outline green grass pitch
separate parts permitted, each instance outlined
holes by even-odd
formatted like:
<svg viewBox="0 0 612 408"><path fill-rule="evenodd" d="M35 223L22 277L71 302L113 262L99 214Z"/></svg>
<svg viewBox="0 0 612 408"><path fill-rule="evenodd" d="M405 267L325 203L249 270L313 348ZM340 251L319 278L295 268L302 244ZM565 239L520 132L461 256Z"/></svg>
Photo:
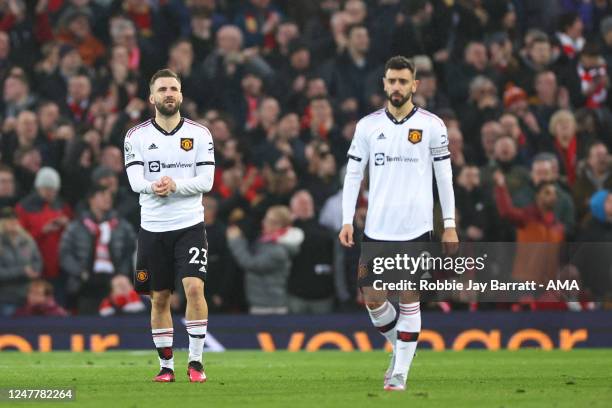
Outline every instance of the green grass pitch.
<svg viewBox="0 0 612 408"><path fill-rule="evenodd" d="M159 368L154 350L135 352L77 353L59 352L22 354L15 352L0 352L0 388L43 388L76 387L76 402L58 403L67 407L260 407L377 407L394 406L417 407L612 407L612 349L565 351L530 350L489 352L485 351L439 352L419 351L412 367L408 390L402 393L390 393L382 390L382 377L388 361L388 354L379 351L346 353L334 351L308 352L276 352L272 353L239 351L205 354L206 371L209 378L206 384L189 384L186 377L186 352L175 352L177 383L159 384L149 381ZM40 407L41 402L4 403L0 406Z"/></svg>

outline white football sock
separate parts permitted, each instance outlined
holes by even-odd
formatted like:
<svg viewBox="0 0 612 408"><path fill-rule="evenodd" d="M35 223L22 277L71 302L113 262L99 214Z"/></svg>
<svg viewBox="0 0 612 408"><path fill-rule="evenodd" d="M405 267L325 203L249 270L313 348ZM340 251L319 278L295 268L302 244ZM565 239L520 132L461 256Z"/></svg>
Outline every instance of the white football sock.
<svg viewBox="0 0 612 408"><path fill-rule="evenodd" d="M367 308L370 318L373 324L380 332L391 344L395 352L395 348L397 336L396 331L396 318L397 314L396 310L390 302L386 301L383 305L376 309L371 310Z"/></svg>
<svg viewBox="0 0 612 408"><path fill-rule="evenodd" d="M160 368L168 368L174 370L174 363L172 347L173 343L173 328L166 328L164 329L152 329L152 334L153 340L158 352L160 364Z"/></svg>
<svg viewBox="0 0 612 408"><path fill-rule="evenodd" d="M421 327L420 302L399 304L399 316L396 327L397 334L396 353L396 358L393 375L401 374L406 379L416 350L418 337Z"/></svg>
<svg viewBox="0 0 612 408"><path fill-rule="evenodd" d="M207 324L208 320L192 320L190 321L185 321L186 326L189 337L189 357L188 362L195 361L202 362L202 357L205 340L207 329Z"/></svg>

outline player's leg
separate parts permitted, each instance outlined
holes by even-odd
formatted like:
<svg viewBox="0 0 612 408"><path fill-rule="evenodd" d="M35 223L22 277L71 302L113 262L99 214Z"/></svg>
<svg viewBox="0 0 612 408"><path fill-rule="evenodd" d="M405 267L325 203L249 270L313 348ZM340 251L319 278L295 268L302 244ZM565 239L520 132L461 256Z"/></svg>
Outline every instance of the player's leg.
<svg viewBox="0 0 612 408"><path fill-rule="evenodd" d="M396 332L397 313L395 307L387 300L387 291L376 290L371 286L363 286L361 289L364 297L364 301L371 321L376 328L389 342L392 347L392 353L389 366L384 375L384 382L386 383L390 377L394 366L396 341L397 337Z"/></svg>
<svg viewBox="0 0 612 408"><path fill-rule="evenodd" d="M203 223L187 228L181 232L175 243L175 266L177 273L183 284L186 298L186 324L189 340L188 374L191 382L202 382L206 381L202 359L204 345L208 322L208 307L204 295L204 283L206 278L207 258L208 247Z"/></svg>
<svg viewBox="0 0 612 408"><path fill-rule="evenodd" d="M419 297L418 292L409 291L405 291L400 294L399 313L396 326L396 334L397 338L396 342L394 367L389 380L385 386L385 390L404 390L410 367L416 350L418 337L421 329L421 321Z"/></svg>
<svg viewBox="0 0 612 408"><path fill-rule="evenodd" d="M199 278L193 277L187 277L182 279L187 302L186 305L186 320L185 322L189 338L188 375L193 382L203 382L207 379L203 370L202 357L207 329L208 319L208 307L204 295L204 281Z"/></svg>
<svg viewBox="0 0 612 408"><path fill-rule="evenodd" d="M151 323L153 340L158 353L160 365L160 372L154 379L154 381L161 382L174 382L174 366L173 351L172 347L173 343L173 327L170 306L170 297L171 293L169 289L151 292Z"/></svg>
<svg viewBox="0 0 612 408"><path fill-rule="evenodd" d="M174 287L173 279L174 273L171 254L163 243L168 233L154 233L141 229L138 238L137 260L135 282L137 288L144 292L151 292L151 326L153 340L158 353L160 364L160 372L153 380L159 382L174 382L173 337L173 327L170 308L170 294Z"/></svg>

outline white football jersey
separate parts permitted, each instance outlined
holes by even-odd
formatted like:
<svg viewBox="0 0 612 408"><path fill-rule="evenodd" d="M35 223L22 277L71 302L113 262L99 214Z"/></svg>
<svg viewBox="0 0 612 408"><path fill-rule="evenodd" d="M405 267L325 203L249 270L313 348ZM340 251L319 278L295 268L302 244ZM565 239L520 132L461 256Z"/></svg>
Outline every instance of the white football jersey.
<svg viewBox="0 0 612 408"><path fill-rule="evenodd" d="M214 149L212 136L209 130L205 127L188 119L183 118L172 132L167 132L155 123L154 118L132 128L127 132L124 143L125 168L137 165L142 166L145 180L153 182L164 176L168 176L175 180L188 179L196 176L196 169L200 166L214 165ZM147 231L156 232L170 231L185 228L204 221L204 209L202 203L202 194L185 195L173 194L167 197L160 197L154 194L140 194L141 216L141 227Z"/></svg>
<svg viewBox="0 0 612 408"><path fill-rule="evenodd" d="M433 163L447 160L450 168L450 157L448 146L447 130L441 119L422 108L415 107L401 122L397 120L384 108L365 117L358 122L353 140L348 152L349 160L357 161L363 169L369 162L369 180L368 203L365 230L367 236L374 239L396 241L413 239L433 229ZM343 224L352 224L353 213L346 210L343 219Z"/></svg>

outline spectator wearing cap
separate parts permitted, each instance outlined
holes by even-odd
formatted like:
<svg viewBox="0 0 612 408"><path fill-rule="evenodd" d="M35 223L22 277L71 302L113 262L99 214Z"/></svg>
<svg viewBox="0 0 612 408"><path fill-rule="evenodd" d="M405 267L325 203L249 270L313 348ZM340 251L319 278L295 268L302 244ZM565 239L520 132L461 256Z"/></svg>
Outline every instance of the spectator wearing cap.
<svg viewBox="0 0 612 408"><path fill-rule="evenodd" d="M42 279L35 279L30 283L28 287L26 303L15 312L14 317L47 316L64 317L68 315L65 309L58 305L55 299L53 286L48 282Z"/></svg>
<svg viewBox="0 0 612 408"><path fill-rule="evenodd" d="M87 10L81 9L73 9L65 12L60 23L61 28L57 38L60 42L72 45L77 49L84 63L88 66L93 67L99 59L103 57L105 53L105 48L103 44L92 32L91 21L92 15Z"/></svg>
<svg viewBox="0 0 612 408"><path fill-rule="evenodd" d="M11 316L17 308L25 299L29 281L41 276L42 264L41 255L32 237L20 226L15 213L12 207L1 207L0 212L0 316L4 317Z"/></svg>
<svg viewBox="0 0 612 408"><path fill-rule="evenodd" d="M37 172L34 184L35 190L19 202L16 207L16 212L23 228L29 232L36 242L41 253L44 267L42 276L54 283L60 277L59 262L59 245L62 234L72 215L71 209L58 195L61 185L60 175L54 168L44 167Z"/></svg>
<svg viewBox="0 0 612 408"><path fill-rule="evenodd" d="M127 276L123 275L115 275L111 281L111 288L109 296L103 299L99 306L99 314L104 317L122 315L131 315L145 312L146 307L139 295L134 289L133 286Z"/></svg>
<svg viewBox="0 0 612 408"><path fill-rule="evenodd" d="M119 274L130 276L133 268L133 255L135 248L136 234L128 222L118 216L112 208L112 194L106 187L95 185L87 192L88 209L77 219L71 222L62 237L59 251L61 258L61 268L66 277L66 292L70 301L70 307L76 307L80 314L96 314L101 301L108 295L112 277Z"/></svg>
<svg viewBox="0 0 612 408"><path fill-rule="evenodd" d="M508 86L505 90L503 95L504 111L515 115L520 121L520 125L526 131L528 138L527 142L532 143L530 142L537 140L542 132L536 117L529 109L528 96L524 89L514 86Z"/></svg>
<svg viewBox="0 0 612 408"><path fill-rule="evenodd" d="M612 162L607 148L605 144L599 141L596 141L589 146L587 156L582 167L578 171L577 179L572 189L572 192L577 212L577 220L580 225L587 221L591 197L597 191L603 189L612 190Z"/></svg>

